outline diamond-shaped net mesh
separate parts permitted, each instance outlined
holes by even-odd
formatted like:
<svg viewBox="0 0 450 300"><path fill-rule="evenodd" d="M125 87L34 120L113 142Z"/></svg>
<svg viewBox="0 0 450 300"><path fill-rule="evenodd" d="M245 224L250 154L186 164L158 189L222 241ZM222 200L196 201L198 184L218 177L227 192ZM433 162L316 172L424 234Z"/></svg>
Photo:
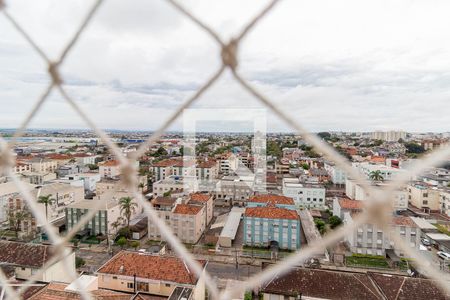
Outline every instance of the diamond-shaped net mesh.
<svg viewBox="0 0 450 300"><path fill-rule="evenodd" d="M176 1L166 0L175 9L206 32L220 46L222 63L218 70L188 99L149 137L131 157L125 157L105 132L96 126L95 122L88 117L74 99L66 91L63 78L59 72L59 68L64 62L69 53L85 30L103 1L97 0L82 21L76 32L67 44L57 59L51 60L9 12L7 7L0 0L0 8L3 14L45 62L51 82L36 102L9 143L0 137L0 169L7 174L18 187L28 206L39 223L43 224L51 242L56 248L56 254L36 273L27 281L30 283L39 278L47 267L64 258L70 252L65 246L82 227L93 218L101 202L86 214L63 238L58 234L36 207L37 202L13 172L14 160L10 149L23 134L31 120L48 98L51 92L56 90L86 123L103 141L120 162L125 182L137 201L144 207L146 213L175 251L199 277L204 276L209 295L214 299L230 299L239 295L244 291L253 289L270 280L276 274L280 275L288 271L290 267L299 263L339 241L363 224L370 222L389 232L389 213L392 209L391 200L396 187L403 185L412 177L421 173L427 168L439 165L449 156L450 151L448 147L433 152L433 154L417 162L407 173L403 174L384 188L374 188L338 153L315 135L304 129L298 121L291 118L286 114L273 102L252 86L238 71L239 60L237 54L241 42L258 23L272 10L279 1L273 0L245 25L240 32L228 41L224 41L218 34ZM212 279L171 231L164 221L160 220L156 212L138 190L137 177L132 162L144 155L149 146L153 145L170 125L207 90L220 78L226 69L230 70L233 77L246 91L252 95L318 150L334 162L369 193L370 197L363 214L357 217L353 223L343 226L320 240L303 248L285 259L229 289L220 292ZM390 235L396 244L409 257L413 259L419 270L424 270L446 293L450 294L450 286L447 275L426 265L425 261L418 252L408 246L396 232L391 231ZM26 288L27 284L15 290L10 286L4 273L0 269L0 281L8 298L19 299ZM90 293L78 287L83 299L91 299ZM75 280L78 274L68 274Z"/></svg>

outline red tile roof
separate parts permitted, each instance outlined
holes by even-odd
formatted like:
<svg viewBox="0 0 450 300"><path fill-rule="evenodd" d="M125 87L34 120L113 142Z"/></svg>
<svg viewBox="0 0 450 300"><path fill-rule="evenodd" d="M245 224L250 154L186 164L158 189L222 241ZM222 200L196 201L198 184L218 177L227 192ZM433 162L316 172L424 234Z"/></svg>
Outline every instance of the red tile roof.
<svg viewBox="0 0 450 300"><path fill-rule="evenodd" d="M244 214L247 217L263 218L272 219L286 219L299 220L299 216L297 212L294 210L287 209L275 207L247 207Z"/></svg>
<svg viewBox="0 0 450 300"><path fill-rule="evenodd" d="M347 198L341 198L337 201L339 201L339 205L340 205L342 209L358 210L362 210L364 206L362 201L349 199Z"/></svg>
<svg viewBox="0 0 450 300"><path fill-rule="evenodd" d="M183 204L177 204L175 208L174 213L179 214L195 215L199 213L201 211L202 207L202 206L197 205Z"/></svg>
<svg viewBox="0 0 450 300"><path fill-rule="evenodd" d="M196 284L197 278L192 270L189 269L182 259L176 257L153 255L127 251L121 251L102 266L97 272L102 273L118 275L133 276L135 273L138 278L142 278L186 284ZM204 267L206 265L206 261L201 260L197 261Z"/></svg>
<svg viewBox="0 0 450 300"><path fill-rule="evenodd" d="M91 157L94 156L86 153L85 153L76 153L71 156L76 157Z"/></svg>
<svg viewBox="0 0 450 300"><path fill-rule="evenodd" d="M153 164L153 167L162 167L177 166L181 164L182 166L182 161L179 159L164 159L166 160L162 160Z"/></svg>
<svg viewBox="0 0 450 300"><path fill-rule="evenodd" d="M284 196L279 195L267 194L263 194L261 195L257 195L250 197L248 201L251 202L265 203L274 205L277 204L294 205L294 201L292 198Z"/></svg>
<svg viewBox="0 0 450 300"><path fill-rule="evenodd" d="M52 246L37 244L26 243L6 241L0 241L0 264L14 265L26 267L32 267L39 268L43 266L54 254Z"/></svg>
<svg viewBox="0 0 450 300"><path fill-rule="evenodd" d="M46 158L56 160L69 160L73 157L70 155L62 154L58 154L57 153L53 154L50 154L46 156Z"/></svg>
<svg viewBox="0 0 450 300"><path fill-rule="evenodd" d="M370 160L371 162L378 163L385 163L386 160L385 157L377 156L372 156Z"/></svg>
<svg viewBox="0 0 450 300"><path fill-rule="evenodd" d="M217 165L217 162L214 160L207 160L209 161L204 161L198 162L198 163L197 167L200 168L211 168Z"/></svg>
<svg viewBox="0 0 450 300"><path fill-rule="evenodd" d="M193 201L200 202L206 202L211 199L211 195L210 194L200 193L193 193L190 195L190 199Z"/></svg>
<svg viewBox="0 0 450 300"><path fill-rule="evenodd" d="M109 161L100 162L99 165L102 166L108 166L108 167L112 166L116 166L120 165L120 162L116 160L107 160Z"/></svg>
<svg viewBox="0 0 450 300"><path fill-rule="evenodd" d="M417 226L413 220L409 217L405 216L396 216L394 217L393 217L391 222L393 225L402 226L413 227L417 227Z"/></svg>

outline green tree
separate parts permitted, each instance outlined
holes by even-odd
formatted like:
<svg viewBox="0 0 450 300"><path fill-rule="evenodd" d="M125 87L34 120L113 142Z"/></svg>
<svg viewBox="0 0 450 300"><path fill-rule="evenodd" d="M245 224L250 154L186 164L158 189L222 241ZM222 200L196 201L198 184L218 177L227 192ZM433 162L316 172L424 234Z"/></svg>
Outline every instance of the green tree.
<svg viewBox="0 0 450 300"><path fill-rule="evenodd" d="M77 256L75 259L76 268L79 268L85 265L85 260L82 258Z"/></svg>
<svg viewBox="0 0 450 300"><path fill-rule="evenodd" d="M131 197L122 197L121 199L120 197L119 203L121 215L123 215L125 218L127 222L127 228L129 228L130 221L131 217L131 214L135 211L138 206L136 202L135 203Z"/></svg>
<svg viewBox="0 0 450 300"><path fill-rule="evenodd" d="M277 157L281 157L282 155L282 151L279 146L275 141L268 141L267 144L267 151L266 149L267 155Z"/></svg>
<svg viewBox="0 0 450 300"><path fill-rule="evenodd" d="M121 238L118 239L120 240L117 240L116 244L120 246L122 250L124 247L128 242L126 238L125 237L121 237Z"/></svg>
<svg viewBox="0 0 450 300"><path fill-rule="evenodd" d="M380 170L374 170L376 171L371 171L369 174L369 178L374 181L383 181L384 179Z"/></svg>
<svg viewBox="0 0 450 300"><path fill-rule="evenodd" d="M327 139L331 138L331 134L328 132L319 132L317 135L321 138L327 140Z"/></svg>
<svg viewBox="0 0 450 300"><path fill-rule="evenodd" d="M342 220L337 216L331 216L328 221L330 225L330 227L334 229L336 227L342 224Z"/></svg>
<svg viewBox="0 0 450 300"><path fill-rule="evenodd" d="M8 219L10 226L10 230L14 231L15 233L15 237L18 238L18 234L22 227L22 222L27 220L31 221L32 216L26 206L23 207L18 209L14 208L15 209L9 209L8 214Z"/></svg>
<svg viewBox="0 0 450 300"><path fill-rule="evenodd" d="M46 196L39 196L37 203L44 204L45 206L46 219L48 222L48 206L53 204L56 200L54 198L53 199L51 194L50 194Z"/></svg>
<svg viewBox="0 0 450 300"><path fill-rule="evenodd" d="M325 233L326 229L325 227L326 225L324 221L319 219L315 219L314 221L318 230L322 236Z"/></svg>
<svg viewBox="0 0 450 300"><path fill-rule="evenodd" d="M309 170L310 168L309 164L305 163L304 163L301 165L304 170Z"/></svg>
<svg viewBox="0 0 450 300"><path fill-rule="evenodd" d="M138 241L131 241L130 244L130 246L136 250L138 250L136 249L140 246L140 242Z"/></svg>
<svg viewBox="0 0 450 300"><path fill-rule="evenodd" d="M405 146L407 150L407 154L408 153L420 154L425 152L425 150L423 146L413 142L409 142L411 143L406 143Z"/></svg>

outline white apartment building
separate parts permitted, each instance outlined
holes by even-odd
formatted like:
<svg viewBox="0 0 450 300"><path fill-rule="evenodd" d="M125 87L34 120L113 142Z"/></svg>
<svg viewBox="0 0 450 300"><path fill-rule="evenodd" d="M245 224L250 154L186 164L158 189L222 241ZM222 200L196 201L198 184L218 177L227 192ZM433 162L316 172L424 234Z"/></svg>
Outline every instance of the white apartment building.
<svg viewBox="0 0 450 300"><path fill-rule="evenodd" d="M370 196L368 192L364 190L365 189L354 180L346 178L345 194L348 198L355 200L364 201L368 200ZM397 189L394 194L393 205L396 210L406 210L408 207L408 192L404 189ZM378 187L382 187L388 185L385 183L374 183L371 185Z"/></svg>
<svg viewBox="0 0 450 300"><path fill-rule="evenodd" d="M100 176L103 178L114 178L120 176L122 172L119 161L115 160L110 160L102 162L98 163Z"/></svg>
<svg viewBox="0 0 450 300"><path fill-rule="evenodd" d="M439 189L435 187L432 187L422 182L413 182L407 186L408 196L408 200L411 204L420 209L428 210L439 211L441 207L440 205L441 199L441 193Z"/></svg>
<svg viewBox="0 0 450 300"><path fill-rule="evenodd" d="M363 162L361 163L353 163L352 166L356 168L368 179L370 179L370 175L374 172L379 171L383 179L383 181L388 181L394 179L399 174L404 172L405 170L397 168L395 168L382 164L375 164L367 162Z"/></svg>
<svg viewBox="0 0 450 300"><path fill-rule="evenodd" d="M55 172L58 166L57 162L55 160L51 160L46 158L41 158L37 157L32 159L28 162L31 164L31 171L34 172L44 173L51 172Z"/></svg>
<svg viewBox="0 0 450 300"><path fill-rule="evenodd" d="M341 169L336 166L335 165L333 162L325 162L324 165L325 170L327 171L331 181L332 182L335 184L345 184L346 178L346 173Z"/></svg>
<svg viewBox="0 0 450 300"><path fill-rule="evenodd" d="M294 199L295 205L299 208L323 208L325 205L325 197L326 191L324 187L320 185L302 183L296 178L283 178L282 185L282 191L284 196L290 197Z"/></svg>
<svg viewBox="0 0 450 300"><path fill-rule="evenodd" d="M229 175L231 176L226 176L219 180L216 187L215 193L217 201L221 201L227 204L235 204L244 205L247 201L255 192L254 186L255 186L255 175L241 176L233 176Z"/></svg>
<svg viewBox="0 0 450 300"><path fill-rule="evenodd" d="M383 232L383 230L372 224L364 224L348 235L345 239L349 246L352 253L375 255L386 255L386 250L393 249L397 256L403 257L405 255L400 248L396 246L394 242L390 238L390 234ZM411 248L419 249L420 241L421 234L420 230L415 223L410 217L396 216L392 218L391 229L398 233ZM348 224L352 223L354 214L350 213L344 213L344 223Z"/></svg>
<svg viewBox="0 0 450 300"><path fill-rule="evenodd" d="M153 191L154 197L162 196L166 193L177 194L184 193L182 194L187 194L198 191L198 183L195 177L189 176L182 176L172 175L162 180L158 181L153 184Z"/></svg>
<svg viewBox="0 0 450 300"><path fill-rule="evenodd" d="M372 133L371 138L373 139L387 141L391 142L392 141L398 141L401 137L401 139L405 139L406 137L406 132L402 131L376 131Z"/></svg>
<svg viewBox="0 0 450 300"><path fill-rule="evenodd" d="M450 189L446 188L441 190L440 191L440 212L447 215L448 216L450 216Z"/></svg>

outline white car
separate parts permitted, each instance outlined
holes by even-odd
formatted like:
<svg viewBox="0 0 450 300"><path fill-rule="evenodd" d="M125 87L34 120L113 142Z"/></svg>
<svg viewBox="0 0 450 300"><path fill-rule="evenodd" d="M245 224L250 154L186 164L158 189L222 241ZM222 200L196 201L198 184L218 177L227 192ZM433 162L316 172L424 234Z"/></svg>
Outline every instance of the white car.
<svg viewBox="0 0 450 300"><path fill-rule="evenodd" d="M441 251L438 251L437 254L439 257L445 260L450 260L450 253L445 252Z"/></svg>

